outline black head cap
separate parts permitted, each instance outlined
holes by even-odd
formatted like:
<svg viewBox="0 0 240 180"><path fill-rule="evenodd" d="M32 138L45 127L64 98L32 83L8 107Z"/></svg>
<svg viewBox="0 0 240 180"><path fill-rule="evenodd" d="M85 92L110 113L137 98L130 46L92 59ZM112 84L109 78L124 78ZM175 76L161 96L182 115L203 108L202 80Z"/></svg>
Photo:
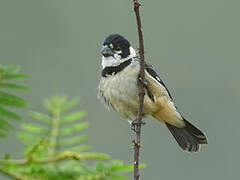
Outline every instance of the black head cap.
<svg viewBox="0 0 240 180"><path fill-rule="evenodd" d="M112 34L108 36L105 40L103 44L104 46L108 46L114 50L117 51L122 51L122 53L120 54L122 58L126 58L129 54L130 56L130 46L131 46L128 40L127 40L122 36L118 34Z"/></svg>

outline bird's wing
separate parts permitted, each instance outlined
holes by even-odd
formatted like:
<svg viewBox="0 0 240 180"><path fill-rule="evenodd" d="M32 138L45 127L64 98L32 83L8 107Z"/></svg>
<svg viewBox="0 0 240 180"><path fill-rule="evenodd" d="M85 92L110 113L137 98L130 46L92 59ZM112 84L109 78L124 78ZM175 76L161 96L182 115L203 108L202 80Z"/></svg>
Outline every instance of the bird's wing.
<svg viewBox="0 0 240 180"><path fill-rule="evenodd" d="M155 102L154 103L158 110L152 114L152 116L159 120L177 127L183 127L185 124L180 113L175 106L171 95L169 91L166 86L161 79L153 69L151 65L147 64L146 63L145 70L145 75L148 85L149 90L150 90L154 97ZM148 106L147 103L146 106Z"/></svg>
<svg viewBox="0 0 240 180"><path fill-rule="evenodd" d="M155 80L162 86L164 87L168 95L171 99L173 99L168 89L165 84L164 84L162 80L154 70L152 66L150 64L146 63L145 65L145 69L147 73L146 74Z"/></svg>

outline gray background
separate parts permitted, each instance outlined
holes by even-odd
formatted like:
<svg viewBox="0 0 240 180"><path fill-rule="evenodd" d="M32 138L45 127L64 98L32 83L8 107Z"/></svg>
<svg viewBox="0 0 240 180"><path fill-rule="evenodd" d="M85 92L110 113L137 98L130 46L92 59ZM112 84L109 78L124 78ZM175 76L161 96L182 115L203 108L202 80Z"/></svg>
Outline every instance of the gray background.
<svg viewBox="0 0 240 180"><path fill-rule="evenodd" d="M202 152L197 154L190 154L181 151L164 125L149 117L143 131L143 147L141 151L141 162L147 163L147 168L142 171L142 179L149 180L163 179L167 180L180 179L189 180L216 179L220 180L231 179L238 179L240 155L239 129L240 85L239 81L240 73L240 35L239 12L240 0L167 0L155 1L145 0L143 4L142 13L146 54L147 60L154 64L156 70L164 80L175 98L175 102L186 118L198 126L207 133L209 140L209 145L202 148ZM89 121L91 126L87 131L90 137L89 144L93 144L93 151L97 151L111 154L115 159L120 159L127 163L132 161L131 141L133 136L128 123L113 112L108 112L96 97L97 87L101 70L101 61L100 50L103 39L110 33L120 33L130 40L133 46L137 47L136 23L131 0L0 0L0 64L18 64L22 67L22 71L30 74L30 78L25 82L32 89L28 92L23 93L30 103L30 109L42 111L41 100L56 93L66 93L71 97L80 96L81 100L80 107L88 112L88 116L84 119ZM21 158L22 146L15 137L15 133L11 133L7 139L0 139L0 155L8 152L15 158Z"/></svg>

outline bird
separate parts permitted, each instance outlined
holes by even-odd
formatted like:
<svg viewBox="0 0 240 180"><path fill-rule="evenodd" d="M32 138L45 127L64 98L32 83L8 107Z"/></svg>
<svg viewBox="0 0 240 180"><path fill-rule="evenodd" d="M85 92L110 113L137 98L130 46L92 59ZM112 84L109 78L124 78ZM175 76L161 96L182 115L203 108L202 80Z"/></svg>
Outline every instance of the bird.
<svg viewBox="0 0 240 180"><path fill-rule="evenodd" d="M138 112L139 96L138 97L139 87L139 81L140 59L135 50L126 38L119 34L111 34L104 39L101 52L102 60L102 68L100 82L98 88L98 98L105 104L107 108L117 112L124 118L132 122L136 120ZM173 98L168 89L158 74L154 70L152 65L145 63L145 75L144 90L146 95L144 96L142 116L145 118L147 116L151 116L157 120L164 123L171 133L183 151L190 152L199 152L202 144L207 144L207 136L198 128L185 119L179 111L174 102Z"/></svg>

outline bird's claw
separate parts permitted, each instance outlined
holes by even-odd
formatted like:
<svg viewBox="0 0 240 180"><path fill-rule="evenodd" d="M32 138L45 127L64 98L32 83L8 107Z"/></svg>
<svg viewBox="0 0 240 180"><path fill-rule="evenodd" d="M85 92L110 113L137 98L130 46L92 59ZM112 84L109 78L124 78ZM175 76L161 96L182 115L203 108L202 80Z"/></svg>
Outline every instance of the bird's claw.
<svg viewBox="0 0 240 180"><path fill-rule="evenodd" d="M148 95L150 99L154 102L155 102L154 96L151 91L148 85L149 84L147 80L145 78L144 81L140 75L138 75L138 83L137 81L139 87L141 83L142 84L144 88L145 88Z"/></svg>
<svg viewBox="0 0 240 180"><path fill-rule="evenodd" d="M135 131L133 132L138 132L137 127L139 125L144 125L142 126L146 125L146 122L142 121L138 122L139 121L135 120L131 122L131 130Z"/></svg>
<svg viewBox="0 0 240 180"><path fill-rule="evenodd" d="M140 148L141 147L140 143L137 143L136 140L132 140L133 146L133 148Z"/></svg>
<svg viewBox="0 0 240 180"><path fill-rule="evenodd" d="M143 80L141 76L139 74L138 77L138 86L140 83L143 84L144 87L147 87L148 85L148 83L146 79Z"/></svg>

